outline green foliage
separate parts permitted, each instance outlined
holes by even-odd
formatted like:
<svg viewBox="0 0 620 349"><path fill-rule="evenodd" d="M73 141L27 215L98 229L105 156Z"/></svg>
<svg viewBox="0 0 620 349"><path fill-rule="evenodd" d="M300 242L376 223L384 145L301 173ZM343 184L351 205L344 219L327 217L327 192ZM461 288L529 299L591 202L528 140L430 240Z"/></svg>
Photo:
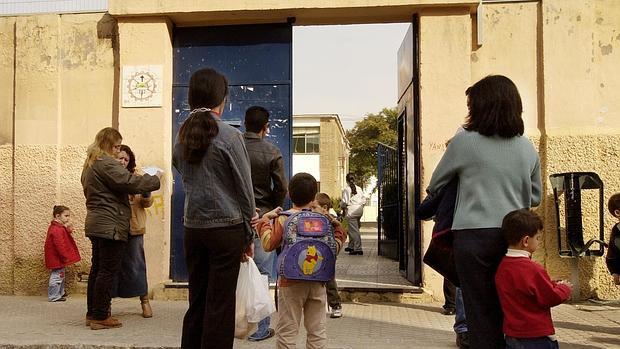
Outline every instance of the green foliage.
<svg viewBox="0 0 620 349"><path fill-rule="evenodd" d="M345 232L348 232L348 220L347 218L342 216L342 209L340 206L341 200L340 196L336 198L332 198L332 207L334 210L338 215L342 227Z"/></svg>
<svg viewBox="0 0 620 349"><path fill-rule="evenodd" d="M398 114L396 108L385 108L377 114L367 114L363 120L356 122L355 127L347 132L347 137L351 146L350 161L349 165L350 171L355 174L358 180L358 184L366 184L368 179L377 173L377 160L376 147L379 142L396 148L398 134L397 123Z"/></svg>
<svg viewBox="0 0 620 349"><path fill-rule="evenodd" d="M337 214L340 215L342 210L340 206L341 199L340 197L336 197L331 199L332 203L332 207Z"/></svg>

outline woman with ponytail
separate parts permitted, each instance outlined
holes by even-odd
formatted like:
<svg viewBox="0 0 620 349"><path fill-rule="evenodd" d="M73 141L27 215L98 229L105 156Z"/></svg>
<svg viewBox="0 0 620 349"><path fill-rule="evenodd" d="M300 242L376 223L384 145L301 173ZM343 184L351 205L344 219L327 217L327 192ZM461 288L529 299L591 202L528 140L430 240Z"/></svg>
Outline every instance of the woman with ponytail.
<svg viewBox="0 0 620 349"><path fill-rule="evenodd" d="M185 192L184 221L184 240L185 256L189 277L189 306L183 321L182 348L232 348L234 339L236 286L240 265L240 259L251 254L251 243L253 236L251 224L253 218L257 217L253 193L250 164L243 137L239 130L221 121L220 116L224 108L228 91L227 79L215 70L208 68L196 71L190 79L188 99L191 110L190 115L181 127L173 152L173 165L181 174Z"/></svg>

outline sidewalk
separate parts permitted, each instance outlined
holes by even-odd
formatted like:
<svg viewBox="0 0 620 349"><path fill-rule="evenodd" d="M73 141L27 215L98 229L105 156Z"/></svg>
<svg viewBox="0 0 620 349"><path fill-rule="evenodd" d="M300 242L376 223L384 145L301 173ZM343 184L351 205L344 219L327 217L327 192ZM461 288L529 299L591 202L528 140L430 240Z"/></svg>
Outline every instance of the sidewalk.
<svg viewBox="0 0 620 349"><path fill-rule="evenodd" d="M184 301L152 301L154 318L144 320L140 315L139 299L116 299L113 303L113 315L124 323L121 329L93 331L84 325L85 307L85 296L70 296L67 302L50 303L43 297L0 296L0 348L115 348L178 348L180 343L181 322L188 303ZM328 349L373 349L456 348L452 331L453 317L441 315L439 304L428 304L410 305L391 303L378 304L344 303L344 317L340 319L327 319L329 343ZM620 305L597 305L590 302L582 305L561 305L553 310L557 333L562 349L620 348ZM235 340L235 348L275 348L275 339L270 339L259 343ZM297 348L305 348L301 333ZM273 315L273 325L277 320L277 315Z"/></svg>

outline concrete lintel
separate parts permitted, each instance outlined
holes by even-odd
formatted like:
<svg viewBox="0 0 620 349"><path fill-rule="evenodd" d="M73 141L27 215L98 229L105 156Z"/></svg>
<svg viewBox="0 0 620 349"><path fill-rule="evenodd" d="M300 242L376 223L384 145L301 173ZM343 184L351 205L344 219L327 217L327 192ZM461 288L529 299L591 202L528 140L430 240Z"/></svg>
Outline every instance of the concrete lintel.
<svg viewBox="0 0 620 349"><path fill-rule="evenodd" d="M127 17L137 17L168 16L175 25L182 26L256 24L265 23L285 23L290 18L295 18L295 25L355 24L409 22L413 13L424 11L442 10L458 8L465 8L474 13L478 4L477 0L439 0L383 1L366 2L354 1L345 2L341 5L314 3L312 7L303 6L301 1L277 1L271 6L262 5L250 6L240 1L230 1L220 4L212 1L205 3L170 1L165 6L143 0L144 6L130 6L128 2L110 0L110 14L118 18Z"/></svg>

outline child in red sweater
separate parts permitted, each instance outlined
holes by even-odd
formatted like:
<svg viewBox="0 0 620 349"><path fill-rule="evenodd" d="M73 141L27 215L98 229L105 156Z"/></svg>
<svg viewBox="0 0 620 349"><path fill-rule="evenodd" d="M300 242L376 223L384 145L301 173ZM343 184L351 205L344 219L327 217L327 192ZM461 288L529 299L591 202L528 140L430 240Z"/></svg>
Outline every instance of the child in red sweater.
<svg viewBox="0 0 620 349"><path fill-rule="evenodd" d="M73 229L71 221L71 212L67 206L58 205L53 208L53 219L49 226L44 247L45 259L46 267L51 270L48 288L48 300L51 302L66 301L65 286L65 267L73 264L81 260L78 248L71 234Z"/></svg>
<svg viewBox="0 0 620 349"><path fill-rule="evenodd" d="M566 281L552 281L543 267L537 263L531 260L531 255L538 247L543 227L542 221L538 215L528 209L520 209L509 213L504 217L502 225L502 232L508 244L508 251L499 266L495 278L496 286L503 313L503 329L506 339L506 349L559 348L553 325L550 308L560 304L570 298L572 285Z"/></svg>

